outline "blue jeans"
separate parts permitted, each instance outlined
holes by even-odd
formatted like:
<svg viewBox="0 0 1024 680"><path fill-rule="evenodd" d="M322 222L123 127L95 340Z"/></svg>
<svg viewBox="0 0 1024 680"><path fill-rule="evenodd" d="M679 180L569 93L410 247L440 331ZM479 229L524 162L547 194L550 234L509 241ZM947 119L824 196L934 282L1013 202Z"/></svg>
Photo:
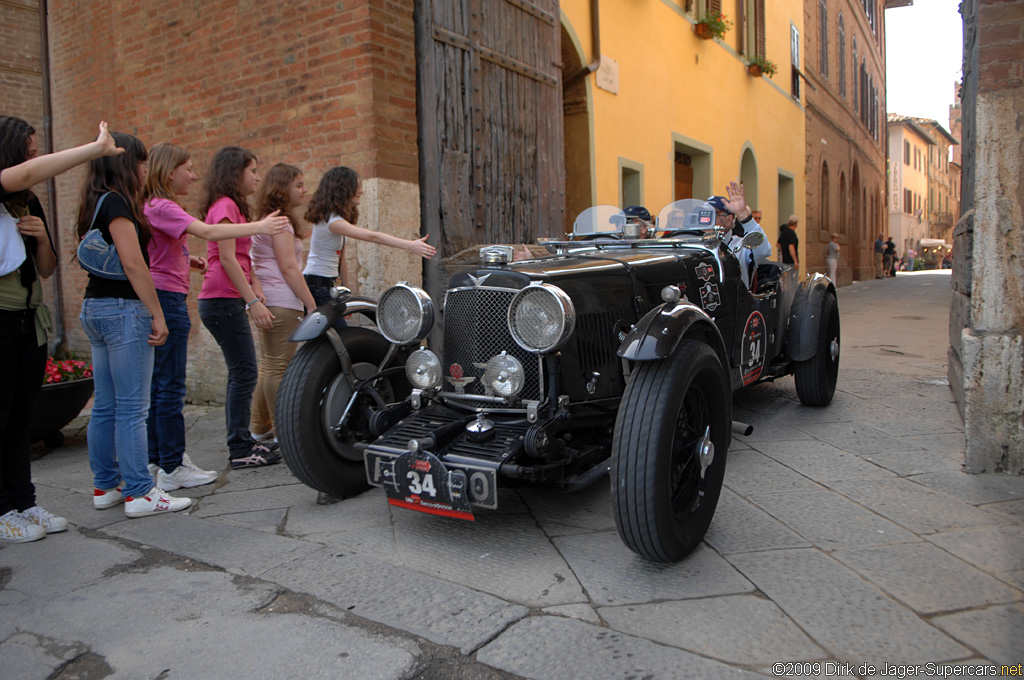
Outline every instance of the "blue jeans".
<svg viewBox="0 0 1024 680"><path fill-rule="evenodd" d="M186 294L157 289L157 293L169 332L166 344L156 347L150 395L150 408L147 422L148 436L148 459L150 463L157 464L166 472L171 472L181 465L185 447L185 428L183 410L186 386L187 345L191 326L186 300Z"/></svg>
<svg viewBox="0 0 1024 680"><path fill-rule="evenodd" d="M239 298L210 298L198 300L198 310L201 321L217 342L226 361L228 372L225 406L225 414L227 433L227 442L230 457L246 456L254 442L249 431L250 413L252 397L258 378L258 368L253 337L243 301Z"/></svg>
<svg viewBox="0 0 1024 680"><path fill-rule="evenodd" d="M148 413L154 349L147 341L152 329L152 316L141 301L118 298L88 298L83 301L80 321L91 343L95 394L94 404L87 432L90 463L96 488L111 489L124 479L126 496L138 496L146 494L154 484L147 468L146 420Z"/></svg>
<svg viewBox="0 0 1024 680"><path fill-rule="evenodd" d="M318 307L330 301L330 290L335 284L335 280L328 277L317 276L313 275L304 275L304 279L316 304ZM335 323L333 327L339 330L348 326L344 318L340 318Z"/></svg>

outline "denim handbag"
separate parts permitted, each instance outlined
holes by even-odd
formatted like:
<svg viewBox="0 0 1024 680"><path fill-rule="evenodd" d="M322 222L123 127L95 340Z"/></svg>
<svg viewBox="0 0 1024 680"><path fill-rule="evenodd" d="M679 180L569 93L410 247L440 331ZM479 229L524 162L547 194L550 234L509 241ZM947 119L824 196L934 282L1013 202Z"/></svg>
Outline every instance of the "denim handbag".
<svg viewBox="0 0 1024 680"><path fill-rule="evenodd" d="M97 203L89 230L79 243L77 250L77 258L81 267L91 274L98 277L115 280L128 280L114 244L107 243L99 229L93 228L96 218L104 200L112 192L107 192L101 196Z"/></svg>

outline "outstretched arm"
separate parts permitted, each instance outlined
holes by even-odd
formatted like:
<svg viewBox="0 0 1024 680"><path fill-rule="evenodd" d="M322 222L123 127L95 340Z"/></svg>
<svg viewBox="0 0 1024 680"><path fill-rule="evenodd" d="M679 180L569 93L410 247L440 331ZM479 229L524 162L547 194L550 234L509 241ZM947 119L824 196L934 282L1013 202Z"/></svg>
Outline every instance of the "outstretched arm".
<svg viewBox="0 0 1024 680"><path fill-rule="evenodd" d="M34 185L64 172L80 164L102 156L124 153L124 149L117 147L107 128L107 122L100 122L99 127L99 135L95 141L81 146L37 157L0 171L0 187L6 192L12 193L27 189Z"/></svg>
<svg viewBox="0 0 1024 680"><path fill-rule="evenodd" d="M211 225L196 219L187 226L186 232L208 241L218 241L248 237L258 234L278 235L285 232L290 224L287 216L281 216L279 209L258 222L237 224L228 222L215 225Z"/></svg>
<svg viewBox="0 0 1024 680"><path fill-rule="evenodd" d="M435 247L425 242L428 236L413 240L402 239L386 233L367 229L353 225L342 218L331 222L328 227L331 232L353 238L378 244L411 251L426 259L431 259L436 252Z"/></svg>

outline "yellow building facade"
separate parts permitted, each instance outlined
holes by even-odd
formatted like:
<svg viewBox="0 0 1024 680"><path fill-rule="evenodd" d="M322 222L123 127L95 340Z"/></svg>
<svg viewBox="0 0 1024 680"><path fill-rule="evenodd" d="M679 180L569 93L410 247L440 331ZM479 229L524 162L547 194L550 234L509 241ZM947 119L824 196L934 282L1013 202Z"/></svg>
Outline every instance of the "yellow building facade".
<svg viewBox="0 0 1024 680"><path fill-rule="evenodd" d="M654 214L667 203L682 198L724 194L729 181L742 181L750 207L763 212L762 226L774 244L780 224L794 213L802 220L797 232L803 243L805 127L799 76L803 5L799 0L745 0L735 6L747 8L741 15L724 12L732 26L721 39L700 39L693 29L707 11L707 0L561 0L565 84L566 216L568 224L581 209L595 203L644 205ZM758 52L776 65L775 77L751 75L747 65ZM581 65L601 63L595 73L571 83L574 59ZM599 23L596 36L592 17L596 8Z"/></svg>

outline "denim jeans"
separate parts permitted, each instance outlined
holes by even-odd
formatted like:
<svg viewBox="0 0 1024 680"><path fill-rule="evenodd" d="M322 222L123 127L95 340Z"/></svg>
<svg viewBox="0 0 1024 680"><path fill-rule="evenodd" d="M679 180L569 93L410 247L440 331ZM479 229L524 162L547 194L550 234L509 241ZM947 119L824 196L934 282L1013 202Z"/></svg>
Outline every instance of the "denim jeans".
<svg viewBox="0 0 1024 680"><path fill-rule="evenodd" d="M328 277L309 275L304 275L304 279L316 304L318 307L330 301L330 290L335 284L335 280ZM334 323L333 327L339 330L348 326L344 318L340 318Z"/></svg>
<svg viewBox="0 0 1024 680"><path fill-rule="evenodd" d="M150 395L150 408L147 422L148 436L148 459L150 463L157 464L166 472L171 472L181 464L185 448L185 431L183 408L186 391L186 371L188 338L191 327L185 293L166 291L157 289L157 293L169 332L166 344L156 347Z"/></svg>
<svg viewBox="0 0 1024 680"><path fill-rule="evenodd" d="M118 298L87 298L83 301L80 321L91 343L95 396L87 434L90 463L96 489L111 489L124 479L126 496L144 495L155 485L148 471L146 423L149 407L150 387L153 370L154 347L148 344L148 336L152 330L152 316L141 301Z"/></svg>
<svg viewBox="0 0 1024 680"><path fill-rule="evenodd" d="M211 298L198 300L199 315L203 324L218 343L227 364L228 376L225 403L225 414L229 455L235 457L247 455L254 442L249 431L250 412L253 392L258 378L258 368L253 337L243 301L239 298Z"/></svg>

